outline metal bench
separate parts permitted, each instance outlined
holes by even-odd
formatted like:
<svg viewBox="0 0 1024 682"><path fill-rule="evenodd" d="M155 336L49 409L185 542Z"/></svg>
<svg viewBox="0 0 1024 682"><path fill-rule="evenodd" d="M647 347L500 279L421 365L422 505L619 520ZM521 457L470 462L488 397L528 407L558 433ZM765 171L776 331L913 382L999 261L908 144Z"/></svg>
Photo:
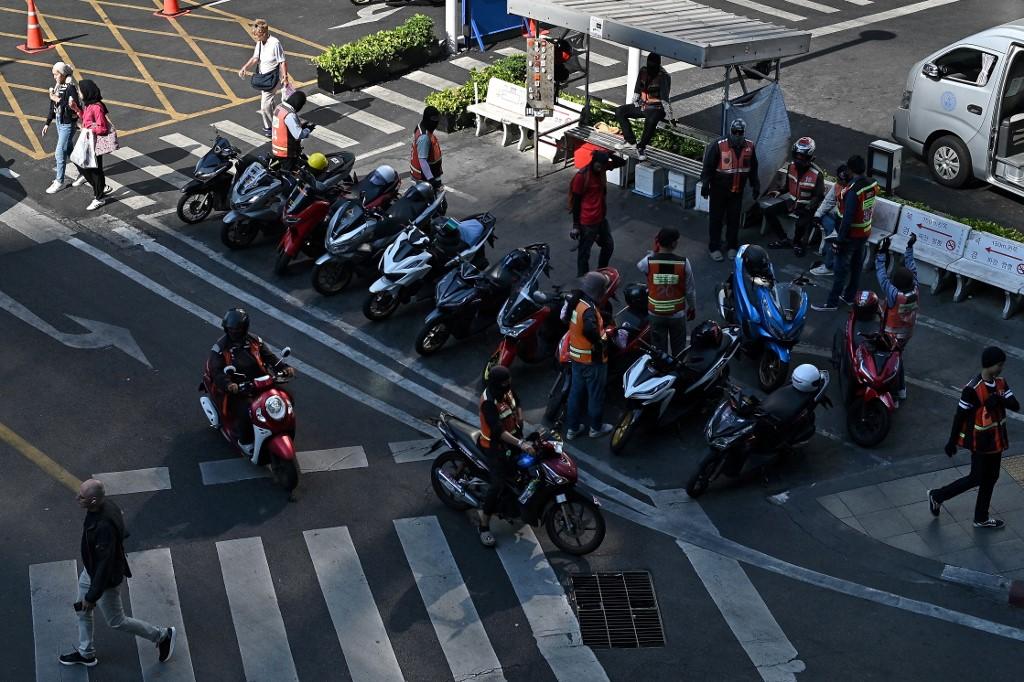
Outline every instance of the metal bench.
<svg viewBox="0 0 1024 682"><path fill-rule="evenodd" d="M476 136L480 136L487 132L491 121L502 126L502 146L506 146L517 139L519 151L525 151L531 148L535 122L534 118L525 114L527 99L525 87L495 78L491 78L488 83L487 95L484 101L472 104L466 109L476 116ZM578 119L580 112L561 100L554 109L554 115L541 120L538 127L540 136L544 137ZM554 151L546 149L545 157L554 158Z"/></svg>
<svg viewBox="0 0 1024 682"><path fill-rule="evenodd" d="M616 151L616 146L624 144L622 136L601 131L591 126L580 125L565 131L565 138L576 140L579 144L588 143L614 151L618 155L626 157L629 164L625 172L620 175L620 187L627 187L629 176L639 159L634 147ZM664 150L648 147L646 151L646 162L651 163L682 174L699 177L703 166L702 161L690 159ZM708 134L686 126L683 135L707 142L711 138ZM571 163L572 158L572 149L566 149L565 164ZM672 131L671 127L664 127L665 130Z"/></svg>
<svg viewBox="0 0 1024 682"><path fill-rule="evenodd" d="M963 257L949 264L946 270L956 276L956 287L953 298L956 303L965 300L976 282L981 282L1002 290L1004 294L1003 319L1007 319L1020 309L1024 290L1024 245L983 232L972 231L967 240Z"/></svg>

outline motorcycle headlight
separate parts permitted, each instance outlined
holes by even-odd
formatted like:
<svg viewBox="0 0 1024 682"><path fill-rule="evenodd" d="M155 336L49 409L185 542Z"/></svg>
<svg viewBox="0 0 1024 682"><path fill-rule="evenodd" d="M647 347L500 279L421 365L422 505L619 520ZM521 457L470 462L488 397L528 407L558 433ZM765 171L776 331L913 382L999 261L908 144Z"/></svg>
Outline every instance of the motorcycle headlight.
<svg viewBox="0 0 1024 682"><path fill-rule="evenodd" d="M265 405L267 414L271 419L278 420L284 418L286 411L285 401L278 396L272 396L266 401Z"/></svg>
<svg viewBox="0 0 1024 682"><path fill-rule="evenodd" d="M499 325L499 330L502 335L507 337L516 338L527 330L532 326L533 322L532 319L512 327L507 327L503 325Z"/></svg>
<svg viewBox="0 0 1024 682"><path fill-rule="evenodd" d="M737 440L739 434L734 435L718 437L711 440L710 444L713 448L721 450L726 449L734 442Z"/></svg>
<svg viewBox="0 0 1024 682"><path fill-rule="evenodd" d="M218 173L218 170L214 170L209 172L195 172L195 176L197 179L204 180L212 177Z"/></svg>

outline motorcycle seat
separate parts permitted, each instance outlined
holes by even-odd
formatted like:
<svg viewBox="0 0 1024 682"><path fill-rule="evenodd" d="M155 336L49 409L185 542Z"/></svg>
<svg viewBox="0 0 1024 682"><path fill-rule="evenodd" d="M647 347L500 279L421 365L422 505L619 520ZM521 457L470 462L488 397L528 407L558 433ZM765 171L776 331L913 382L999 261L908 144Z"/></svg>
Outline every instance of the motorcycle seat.
<svg viewBox="0 0 1024 682"><path fill-rule="evenodd" d="M483 454L478 443L481 432L474 426L466 422L453 418L449 418L448 423L456 440L464 446L483 457Z"/></svg>
<svg viewBox="0 0 1024 682"><path fill-rule="evenodd" d="M640 330L644 328L648 322L646 313L641 315L627 307L625 307L615 315L615 321L617 326L621 328L628 326L635 330Z"/></svg>
<svg viewBox="0 0 1024 682"><path fill-rule="evenodd" d="M404 225L408 224L422 213L426 207L426 203L418 199L404 199L395 202L387 212L386 217Z"/></svg>
<svg viewBox="0 0 1024 682"><path fill-rule="evenodd" d="M388 187L384 185L379 185L371 181L373 175L369 175L362 178L357 184L354 190L355 196L361 196L364 204L368 204L379 198Z"/></svg>
<svg viewBox="0 0 1024 682"><path fill-rule="evenodd" d="M683 360L683 364L687 372L691 373L695 379L704 375L718 359L721 346L725 342L725 338L723 335L723 341L717 346L710 348L691 349L687 354Z"/></svg>
<svg viewBox="0 0 1024 682"><path fill-rule="evenodd" d="M803 409L814 400L815 393L811 392L807 393L799 391L790 384L780 388L771 393L759 404L762 410L780 422L785 423L791 421Z"/></svg>

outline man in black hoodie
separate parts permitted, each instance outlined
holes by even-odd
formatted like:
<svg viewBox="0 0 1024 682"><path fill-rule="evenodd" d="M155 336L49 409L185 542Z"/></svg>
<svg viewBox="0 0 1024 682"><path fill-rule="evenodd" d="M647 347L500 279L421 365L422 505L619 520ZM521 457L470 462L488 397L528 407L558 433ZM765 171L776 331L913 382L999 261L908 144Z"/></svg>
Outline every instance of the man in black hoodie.
<svg viewBox="0 0 1024 682"><path fill-rule="evenodd" d="M97 665L93 640L94 628L94 608L99 606L109 626L117 630L150 640L157 645L160 663L169 660L173 652L176 636L175 627L158 628L148 623L125 615L119 588L125 577L131 577L123 544L126 534L123 513L115 503L106 500L102 482L94 478L82 482L77 499L80 506L86 510L81 546L82 561L84 568L79 577L79 601L74 606L79 616L79 648L58 658L60 663L67 666L80 665L91 667Z"/></svg>

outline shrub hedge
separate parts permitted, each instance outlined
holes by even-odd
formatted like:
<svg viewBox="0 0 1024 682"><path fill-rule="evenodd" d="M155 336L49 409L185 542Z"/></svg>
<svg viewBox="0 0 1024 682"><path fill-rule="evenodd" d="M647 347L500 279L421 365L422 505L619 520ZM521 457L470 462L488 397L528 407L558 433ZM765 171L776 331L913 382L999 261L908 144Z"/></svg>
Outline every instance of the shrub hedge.
<svg viewBox="0 0 1024 682"><path fill-rule="evenodd" d="M343 45L331 45L320 55L311 60L313 64L327 72L337 83L343 83L346 77L372 71L387 71L392 64L427 51L439 41L434 32L434 20L424 14L415 14L399 27L380 31Z"/></svg>

